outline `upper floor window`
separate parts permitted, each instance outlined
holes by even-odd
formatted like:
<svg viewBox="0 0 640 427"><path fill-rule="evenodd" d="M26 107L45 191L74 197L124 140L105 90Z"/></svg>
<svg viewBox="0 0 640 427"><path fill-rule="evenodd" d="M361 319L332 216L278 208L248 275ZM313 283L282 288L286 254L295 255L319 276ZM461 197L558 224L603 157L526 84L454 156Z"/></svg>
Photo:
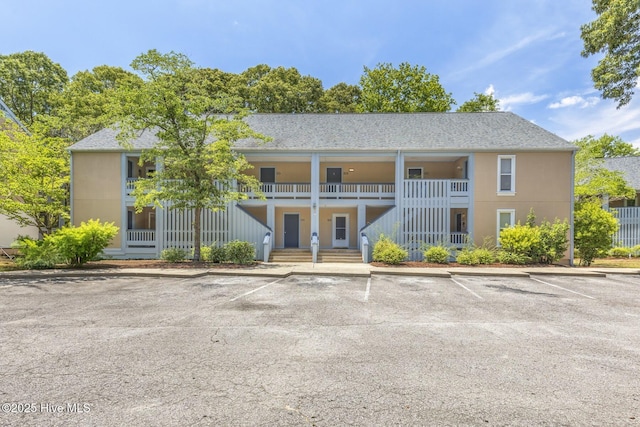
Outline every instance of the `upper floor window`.
<svg viewBox="0 0 640 427"><path fill-rule="evenodd" d="M260 181L263 183L275 183L276 172L275 171L275 167L261 167L260 170Z"/></svg>
<svg viewBox="0 0 640 427"><path fill-rule="evenodd" d="M423 168L419 167L415 168L407 168L407 178L410 179L422 179L423 177Z"/></svg>
<svg viewBox="0 0 640 427"><path fill-rule="evenodd" d="M508 194L512 195L515 194L515 155L500 155L498 158L498 189L497 187L498 194Z"/></svg>

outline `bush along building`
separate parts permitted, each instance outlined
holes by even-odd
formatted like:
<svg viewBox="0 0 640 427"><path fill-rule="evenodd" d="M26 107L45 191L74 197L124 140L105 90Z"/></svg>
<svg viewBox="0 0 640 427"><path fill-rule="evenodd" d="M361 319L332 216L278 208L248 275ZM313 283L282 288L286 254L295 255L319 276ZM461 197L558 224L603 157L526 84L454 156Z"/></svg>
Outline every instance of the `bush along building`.
<svg viewBox="0 0 640 427"><path fill-rule="evenodd" d="M470 243L481 244L489 236L495 243L501 229L525 220L532 208L539 219L571 219L573 204L573 162L575 147L565 140L508 111L484 113L316 114L255 114L245 119L253 130L273 139L265 144L250 140L240 140L234 146L255 168L246 172L260 179L264 199L249 192L247 200L230 204L225 211L205 211L202 216L202 245L226 242L237 239L255 243L258 259L266 259L279 251L295 249L317 261L335 254L346 259L351 251L365 262L369 260L373 245L382 233L407 248L411 259L421 260L423 245L442 244L458 248ZM158 257L164 248L191 249L193 214L189 212L149 206L136 214L132 192L136 180L144 179L161 164L139 163L140 153L156 142L153 132L143 132L127 150L117 143L117 130L104 129L70 147L72 167L71 192L72 223L77 224L92 218L115 222L122 230L105 253L118 258ZM563 260L569 263L571 255L569 250Z"/></svg>

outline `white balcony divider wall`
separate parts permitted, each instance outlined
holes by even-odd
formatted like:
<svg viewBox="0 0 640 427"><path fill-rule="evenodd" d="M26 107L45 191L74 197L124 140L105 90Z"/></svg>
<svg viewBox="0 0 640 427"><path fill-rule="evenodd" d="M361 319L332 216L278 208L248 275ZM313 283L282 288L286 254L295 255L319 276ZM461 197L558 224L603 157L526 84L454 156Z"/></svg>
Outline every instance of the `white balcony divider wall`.
<svg viewBox="0 0 640 427"><path fill-rule="evenodd" d="M611 210L613 214L618 220L620 227L617 233L613 237L613 246L629 247L633 247L640 244L640 207L619 207L617 208L612 208Z"/></svg>
<svg viewBox="0 0 640 427"><path fill-rule="evenodd" d="M361 230L369 238L371 251L376 242L381 234L387 235L407 249L411 260L423 260L422 248L426 244L438 244L451 245L451 241L450 222L452 180L403 180L402 189L403 193L399 205L390 210L375 221Z"/></svg>
<svg viewBox="0 0 640 427"><path fill-rule="evenodd" d="M402 217L403 217L402 233L400 241L410 252L410 259L420 261L423 257L421 248L426 244L432 245L440 243L446 245L450 244L449 240L450 228L450 180L405 180L403 187Z"/></svg>
<svg viewBox="0 0 640 427"><path fill-rule="evenodd" d="M225 210L213 211L206 209L202 211L201 224L201 246L208 246L214 243L221 245L235 239L247 241L254 244L256 248L256 259L263 259L263 249L262 242L265 235L270 229L253 218L234 203L228 205ZM160 251L167 248L180 248L191 252L193 245L193 230L192 226L195 216L193 210L177 210L166 207L161 210L164 227L161 240Z"/></svg>

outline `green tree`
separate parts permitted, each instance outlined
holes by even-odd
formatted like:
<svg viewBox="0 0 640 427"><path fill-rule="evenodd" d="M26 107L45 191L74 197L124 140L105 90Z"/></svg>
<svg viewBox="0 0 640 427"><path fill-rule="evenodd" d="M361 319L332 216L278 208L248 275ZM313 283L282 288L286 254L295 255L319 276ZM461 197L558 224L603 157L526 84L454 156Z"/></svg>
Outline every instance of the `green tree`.
<svg viewBox="0 0 640 427"><path fill-rule="evenodd" d="M69 157L65 149L67 145L65 140L48 136L46 130L36 124L31 135L26 134L11 122L6 122L0 134L0 201L0 213L23 226L36 226L42 235L50 234L59 224L61 219L65 222L69 217L67 202L69 178Z"/></svg>
<svg viewBox="0 0 640 427"><path fill-rule="evenodd" d="M605 253L612 246L612 237L618 229L618 223L614 216L609 212L604 210L598 202L594 201L590 201L577 204L574 215L574 221L575 237L574 235L575 248L579 251L580 261L580 265L589 266L595 258Z"/></svg>
<svg viewBox="0 0 640 427"><path fill-rule="evenodd" d="M371 69L364 66L364 73L360 79L360 85L362 89L361 100L361 110L365 112L443 112L450 111L455 102L451 94L446 92L440 83L438 75L429 74L424 66L412 66L408 63L402 63L395 69L391 63L382 63Z"/></svg>
<svg viewBox="0 0 640 427"><path fill-rule="evenodd" d="M244 156L234 151L232 145L234 141L247 138L264 140L268 138L251 130L240 114L228 118L217 114L218 104L199 83L200 72L185 55L174 53L162 54L155 50L151 50L133 60L132 67L144 78L143 86L122 87L119 91L119 114L120 138L125 143L131 140L142 130L152 130L158 137L154 147L142 152L141 162L162 159L162 165L150 179L138 181L134 190L135 206L138 211L151 204L157 207L166 202L170 208L184 210L193 209L195 218L193 223L194 239L194 260L200 261L201 233L201 214L203 209L223 210L229 202L246 198L246 194L237 191L234 182L245 184L257 192L259 187L257 180L242 173L250 167Z"/></svg>
<svg viewBox="0 0 640 427"><path fill-rule="evenodd" d="M345 83L339 83L325 91L319 101L319 111L327 113L351 113L358 112L360 102L361 92L362 92L359 86L355 85L348 85Z"/></svg>
<svg viewBox="0 0 640 427"><path fill-rule="evenodd" d="M323 94L322 82L318 79L310 76L302 76L296 68L286 68L282 67L272 68L267 65L261 64L247 70L239 75L236 84L239 94L248 109L253 112L264 113L297 113L316 112L319 107L319 100Z"/></svg>
<svg viewBox="0 0 640 427"><path fill-rule="evenodd" d="M608 158L630 156L636 156L640 155L640 150L636 148L631 144L623 141L620 137L604 134L599 138L595 138L591 134L574 142L580 149L579 156L593 158Z"/></svg>
<svg viewBox="0 0 640 427"><path fill-rule="evenodd" d="M471 99L463 103L457 110L457 112L486 112L499 111L499 101L494 98L492 94L488 94L478 93L474 92L474 97Z"/></svg>
<svg viewBox="0 0 640 427"><path fill-rule="evenodd" d="M640 8L640 0L593 0L592 8L598 16L594 21L581 26L581 37L584 43L582 55L586 57L599 53L605 54L592 71L592 77L595 87L602 92L603 98L617 100L618 108L629 103L633 95L640 73Z"/></svg>
<svg viewBox="0 0 640 427"><path fill-rule="evenodd" d="M112 124L113 120L110 109L117 89L120 85L125 84L129 86L142 84L142 80L134 74L119 67L103 65L94 68L90 71L81 71L74 75L63 91L52 95L55 107L50 115L38 118L50 128L49 132L53 135L66 138L71 142L76 142Z"/></svg>
<svg viewBox="0 0 640 427"><path fill-rule="evenodd" d="M32 125L36 116L50 113L54 107L54 94L62 92L68 80L67 73L59 64L55 63L44 54L31 51L6 55L0 55L0 96L22 122L28 127Z"/></svg>
<svg viewBox="0 0 640 427"><path fill-rule="evenodd" d="M638 154L637 150L630 144L623 141L618 137L613 137L606 134L596 139L592 135L573 142L580 148L575 157L575 196L578 201L592 199L598 199L605 195L614 200L634 197L636 191L627 184L621 172L605 169L604 164L604 157L617 157Z"/></svg>

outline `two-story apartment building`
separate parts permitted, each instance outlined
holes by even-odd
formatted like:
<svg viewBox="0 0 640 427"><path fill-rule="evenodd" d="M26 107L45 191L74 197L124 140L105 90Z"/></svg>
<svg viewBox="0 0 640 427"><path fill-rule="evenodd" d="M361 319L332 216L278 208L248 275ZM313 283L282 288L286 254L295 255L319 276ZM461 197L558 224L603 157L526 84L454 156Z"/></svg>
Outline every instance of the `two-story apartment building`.
<svg viewBox="0 0 640 427"><path fill-rule="evenodd" d="M381 232L409 248L413 259L421 259L421 245L443 243L459 247L470 241L481 245L486 236L495 240L501 228L525 219L532 207L539 219L571 219L573 195L573 156L576 148L565 140L512 113L488 113L344 114L255 114L246 119L253 129L274 139L265 145L251 140L238 141L234 149L244 154L255 169L248 171L261 181L265 200L250 194L248 199L229 206L225 212L205 212L202 219L204 244L239 239L255 242L260 260L264 251L276 248L361 248L365 237L373 244ZM122 230L106 253L116 257L156 257L166 247L189 247L192 241L191 213L149 207L135 214L131 192L135 181L154 171L157 164L139 164L139 152L153 145L156 136L145 131L127 151L117 143L115 129L105 129L71 146L72 182L71 191L72 223L77 224L91 218L115 222Z"/></svg>

